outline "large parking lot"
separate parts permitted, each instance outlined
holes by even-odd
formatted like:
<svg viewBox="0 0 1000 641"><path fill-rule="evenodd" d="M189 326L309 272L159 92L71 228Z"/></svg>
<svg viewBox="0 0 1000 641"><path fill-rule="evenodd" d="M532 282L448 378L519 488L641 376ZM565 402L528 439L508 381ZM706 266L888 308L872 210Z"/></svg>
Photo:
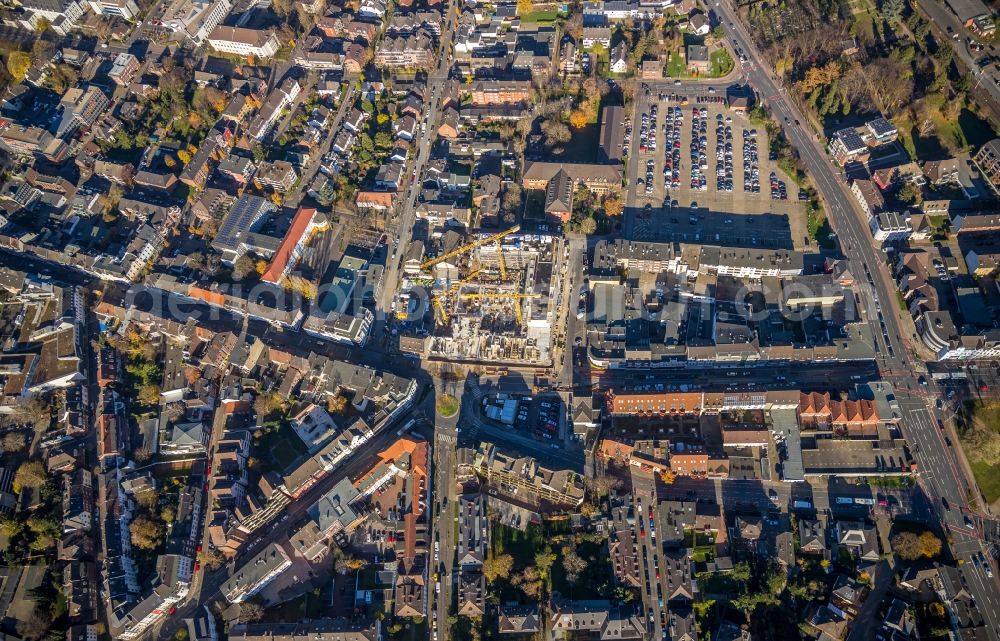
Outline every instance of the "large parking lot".
<svg viewBox="0 0 1000 641"><path fill-rule="evenodd" d="M806 237L805 210L796 185L780 172L768 153L768 136L764 127L752 124L745 116L727 108L724 97L715 94L687 95L664 93L662 99L654 96L631 127L627 145L630 162L638 163L635 183L628 186L635 192L636 208L630 212L626 227L630 237L639 240L713 243L778 248L802 248Z"/></svg>

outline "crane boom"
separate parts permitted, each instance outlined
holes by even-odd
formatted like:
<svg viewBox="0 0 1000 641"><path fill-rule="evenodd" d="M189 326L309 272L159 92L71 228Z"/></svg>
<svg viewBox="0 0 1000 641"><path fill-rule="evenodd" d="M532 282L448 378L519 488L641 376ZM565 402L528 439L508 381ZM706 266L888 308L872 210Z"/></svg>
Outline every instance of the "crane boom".
<svg viewBox="0 0 1000 641"><path fill-rule="evenodd" d="M503 292L473 293L461 294L460 297L464 299L499 299L516 301L514 305L514 309L517 319L518 325L523 325L523 315L520 301L527 299L541 298L541 295L536 293L522 294Z"/></svg>
<svg viewBox="0 0 1000 641"><path fill-rule="evenodd" d="M503 247L502 242L499 238L496 242L499 267L500 268L501 282L507 282L507 272L505 263L503 255Z"/></svg>
<svg viewBox="0 0 1000 641"><path fill-rule="evenodd" d="M489 243L495 242L512 233L519 231L519 224L505 231L490 236L475 240L452 251L427 261L420 265L420 270L425 270L443 261L467 252Z"/></svg>

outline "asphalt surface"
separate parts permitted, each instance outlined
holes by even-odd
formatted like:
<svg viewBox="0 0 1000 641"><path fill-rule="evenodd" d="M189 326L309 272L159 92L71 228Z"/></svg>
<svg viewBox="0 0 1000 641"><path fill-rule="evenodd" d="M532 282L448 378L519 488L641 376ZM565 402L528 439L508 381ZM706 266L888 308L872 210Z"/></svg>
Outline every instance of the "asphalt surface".
<svg viewBox="0 0 1000 641"><path fill-rule="evenodd" d="M778 83L751 40L733 8L728 3L720 2L715 8L732 40L747 53L750 62L743 68L760 101L767 106L800 156L825 204L828 216L838 236L841 250L846 254L857 275L870 274L867 287L874 301L880 301L884 314L876 310L881 322L875 334L879 349L879 368L892 373L884 378L896 385L897 397L906 414L903 427L907 439L914 444L920 484L934 505L942 506L937 515L954 540L953 552L965 561L962 571L985 619L989 637L995 641L1000 637L1000 599L995 580L985 581L985 574L971 563L971 556L980 546L976 532L965 527L965 514L969 512L965 478L955 460L955 454L946 442L929 410L929 405L937 394L923 394L918 379L926 369L920 361L911 360L896 311L895 294L888 273L882 266L882 253L873 246L867 225L853 198L815 136L803 126L795 124L806 121ZM869 325L875 326L872 307L865 310ZM942 498L952 506L950 510L943 509Z"/></svg>

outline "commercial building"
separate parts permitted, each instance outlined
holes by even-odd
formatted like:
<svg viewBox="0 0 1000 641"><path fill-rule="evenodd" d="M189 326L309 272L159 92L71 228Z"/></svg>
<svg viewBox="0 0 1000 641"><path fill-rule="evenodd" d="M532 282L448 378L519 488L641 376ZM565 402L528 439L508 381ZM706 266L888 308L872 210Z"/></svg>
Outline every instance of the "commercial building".
<svg viewBox="0 0 1000 641"><path fill-rule="evenodd" d="M600 136L600 144L598 152L598 161L604 163L620 163L623 157L624 123L626 117L624 107L618 106L607 106L602 110Z"/></svg>
<svg viewBox="0 0 1000 641"><path fill-rule="evenodd" d="M307 622L246 624L234 625L229 631L229 641L315 641L378 641L382 638L381 621L362 619L318 619Z"/></svg>
<svg viewBox="0 0 1000 641"><path fill-rule="evenodd" d="M259 30L240 27L221 26L216 28L208 35L208 42L211 47L220 52L241 56L247 56L251 55L264 60L273 57L280 47L280 42L272 31Z"/></svg>
<svg viewBox="0 0 1000 641"><path fill-rule="evenodd" d="M250 251L265 258L272 256L277 249L279 241L275 238L254 233L266 216L278 209L269 199L251 195L245 195L240 197L226 215L211 246L222 254L222 262L232 265L243 255Z"/></svg>
<svg viewBox="0 0 1000 641"><path fill-rule="evenodd" d="M233 6L230 0L172 0L165 9L161 20L164 27L176 33L181 34L190 39L196 44L201 45L208 37L222 22L231 10Z"/></svg>
<svg viewBox="0 0 1000 641"><path fill-rule="evenodd" d="M140 11L138 5L132 0L89 0L90 7L96 14L105 15L117 16L129 22L135 22L138 18Z"/></svg>

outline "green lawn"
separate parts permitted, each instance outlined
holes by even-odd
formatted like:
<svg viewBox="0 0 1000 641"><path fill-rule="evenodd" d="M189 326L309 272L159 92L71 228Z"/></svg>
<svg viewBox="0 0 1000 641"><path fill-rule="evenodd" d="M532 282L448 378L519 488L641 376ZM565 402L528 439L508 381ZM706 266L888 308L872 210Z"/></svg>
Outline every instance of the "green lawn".
<svg viewBox="0 0 1000 641"><path fill-rule="evenodd" d="M555 9L547 9L543 10L538 10L519 15L520 16L522 23L541 23L554 22L558 16L558 11Z"/></svg>
<svg viewBox="0 0 1000 641"><path fill-rule="evenodd" d="M309 592L296 598L266 609L265 614L265 620L274 622L295 621L320 618L327 606L328 598L324 599L322 593Z"/></svg>
<svg viewBox="0 0 1000 641"><path fill-rule="evenodd" d="M714 559L714 554L715 550L714 546L708 545L695 547L691 552L692 558L696 563L705 563Z"/></svg>
<svg viewBox="0 0 1000 641"><path fill-rule="evenodd" d="M715 77L721 77L731 72L734 66L734 62L728 51L724 47L710 54L710 71L702 77L706 78ZM693 75L688 72L684 57L679 51L674 51L670 55L664 71L666 76L672 78L689 78Z"/></svg>
<svg viewBox="0 0 1000 641"><path fill-rule="evenodd" d="M698 579L698 583L701 593L709 595L729 595L738 594L740 587L738 583L726 574L713 573L709 575L701 575Z"/></svg>
<svg viewBox="0 0 1000 641"><path fill-rule="evenodd" d="M977 483L987 503L991 504L1000 499L1000 465L990 465L984 462L969 461Z"/></svg>
<svg viewBox="0 0 1000 641"><path fill-rule="evenodd" d="M501 551L509 554L513 557L515 570L534 564L535 554L544 550L546 542L546 537L541 526L536 524L529 524L526 531L522 531L503 525L494 525L491 537L493 550Z"/></svg>
<svg viewBox="0 0 1000 641"><path fill-rule="evenodd" d="M561 547L557 552L558 558L552 569L552 589L570 598L583 599L608 598L613 590L613 584L611 577L610 559L606 546L588 541L583 541L576 546L576 553L587 563L587 567L575 583L570 583L567 579L565 569L562 562L562 554Z"/></svg>
<svg viewBox="0 0 1000 641"><path fill-rule="evenodd" d="M683 78L689 76L683 57L680 53L675 51L670 56L666 68L666 76L674 78Z"/></svg>
<svg viewBox="0 0 1000 641"><path fill-rule="evenodd" d="M727 49L723 48L714 52L710 55L711 65L711 69L710 74L714 77L721 77L731 72L734 66L734 62Z"/></svg>
<svg viewBox="0 0 1000 641"><path fill-rule="evenodd" d="M831 249L835 247L835 243L831 237L832 229L827 218L821 209L818 201L812 200L807 207L807 228L809 237L821 247L827 249Z"/></svg>
<svg viewBox="0 0 1000 641"><path fill-rule="evenodd" d="M258 455L264 464L266 469L284 472L290 465L307 452L307 448L287 422L282 422L275 428L268 431L261 436L258 448Z"/></svg>
<svg viewBox="0 0 1000 641"><path fill-rule="evenodd" d="M569 141L563 145L563 152L557 158L576 163L586 163L595 161L597 149L599 145L600 127L595 118L595 122L579 129L570 129L572 135Z"/></svg>
<svg viewBox="0 0 1000 641"><path fill-rule="evenodd" d="M458 401L454 396L447 394L442 394L438 399L436 404L437 410L441 415L443 417L448 418L454 416L458 411L460 406Z"/></svg>

